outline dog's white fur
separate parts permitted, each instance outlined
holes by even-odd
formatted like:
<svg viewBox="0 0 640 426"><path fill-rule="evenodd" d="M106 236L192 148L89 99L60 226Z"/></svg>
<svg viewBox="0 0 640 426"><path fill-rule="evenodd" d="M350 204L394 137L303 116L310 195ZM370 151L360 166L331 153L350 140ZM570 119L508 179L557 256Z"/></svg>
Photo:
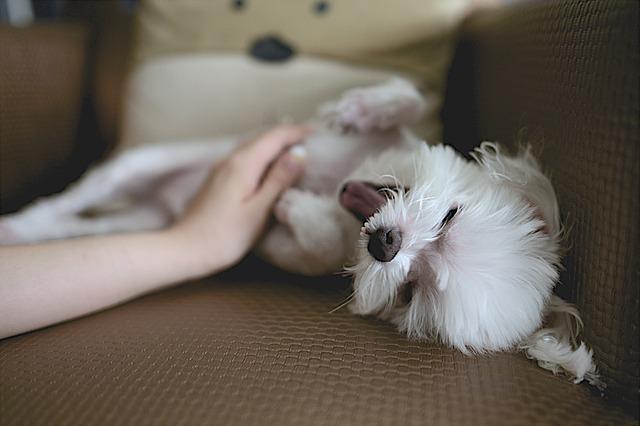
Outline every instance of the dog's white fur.
<svg viewBox="0 0 640 426"><path fill-rule="evenodd" d="M527 149L515 157L505 155L497 144L483 143L475 152L475 162L466 161L449 147L424 145L410 155L394 150L366 163L351 179L381 182L400 188L409 187L410 191L397 190L384 206L366 222L359 242L354 264L347 268L354 276L352 311L358 314L379 316L397 324L400 330L417 339L436 338L464 352L482 353L520 347L542 367L555 372L566 371L578 382L586 378L590 383L600 386L591 352L582 342L575 350L577 333L581 324L577 309L551 293L559 277L561 231L557 203L552 186ZM377 262L365 249L372 230L398 228L404 236L400 250L391 262ZM441 221L452 207L459 210L444 227ZM400 299L408 286L412 293L409 303Z"/></svg>
<svg viewBox="0 0 640 426"><path fill-rule="evenodd" d="M383 85L349 91L339 100L323 108L314 134L305 142L307 168L297 187L284 192L274 211L278 221L261 240L257 250L272 263L290 271L312 275L338 271L345 265L354 278L351 310L360 315L375 315L393 322L411 338L436 338L464 352L480 353L521 348L544 368L599 385L591 350L575 340L581 322L576 309L553 294L561 258L559 212L554 190L528 149L514 157L503 154L498 144L484 143L474 153L475 161L467 161L448 146L426 146L405 127L420 118L426 102L409 82L396 78ZM63 194L38 201L23 211L0 219L0 244L21 243L83 235L162 228L180 215L210 172L238 143L236 138L220 141L207 140L146 146L125 151L98 167ZM339 191L344 182L361 181L389 187L388 200L363 225L339 204ZM404 238L393 260L380 263L366 249L371 233L379 228L397 228Z"/></svg>

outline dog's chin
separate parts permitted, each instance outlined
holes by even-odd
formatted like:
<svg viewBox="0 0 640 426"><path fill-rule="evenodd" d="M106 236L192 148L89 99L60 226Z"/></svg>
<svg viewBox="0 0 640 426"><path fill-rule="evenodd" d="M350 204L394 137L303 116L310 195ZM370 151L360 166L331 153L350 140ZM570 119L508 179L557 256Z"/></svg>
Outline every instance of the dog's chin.
<svg viewBox="0 0 640 426"><path fill-rule="evenodd" d="M366 236L360 241L357 262L351 266L346 268L347 272L351 274L353 278L354 297L349 306L352 313L359 315L372 315L387 320L392 320L397 310L407 308L413 296L413 285L408 282L408 274L410 266L410 262L403 253L398 258L391 262L381 262L373 258L366 249Z"/></svg>

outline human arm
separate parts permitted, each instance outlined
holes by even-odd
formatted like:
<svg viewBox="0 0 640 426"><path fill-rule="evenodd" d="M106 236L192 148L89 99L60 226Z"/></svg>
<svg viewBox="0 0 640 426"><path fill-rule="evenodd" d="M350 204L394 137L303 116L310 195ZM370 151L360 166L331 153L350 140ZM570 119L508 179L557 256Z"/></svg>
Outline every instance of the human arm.
<svg viewBox="0 0 640 426"><path fill-rule="evenodd" d="M300 161L289 153L280 155L284 149L301 141L308 130L295 126L280 126L239 149L214 172L183 217L171 227L162 231L81 238L34 245L0 247L0 339L73 318L118 304L149 292L180 282L217 272L237 262L251 247L267 221L271 208L281 191L293 183L301 171Z"/></svg>

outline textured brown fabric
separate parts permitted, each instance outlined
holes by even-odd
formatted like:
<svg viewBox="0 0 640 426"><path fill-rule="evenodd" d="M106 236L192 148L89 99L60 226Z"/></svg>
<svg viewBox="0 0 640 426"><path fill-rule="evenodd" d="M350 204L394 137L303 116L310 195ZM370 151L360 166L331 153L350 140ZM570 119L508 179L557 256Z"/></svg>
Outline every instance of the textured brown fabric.
<svg viewBox="0 0 640 426"><path fill-rule="evenodd" d="M357 317L344 310L328 314L348 293L346 283L327 278L312 280L264 272L251 263L241 267L242 274L178 287L93 316L0 342L0 423L5 426L22 425L205 425L458 425L462 424L507 425L519 424L606 425L634 424L634 420L609 407L587 385L575 385L540 368L520 354L503 354L487 357L470 357L434 344L410 342L390 325L373 319Z"/></svg>
<svg viewBox="0 0 640 426"><path fill-rule="evenodd" d="M87 97L91 107L95 109L95 123L89 123L96 127L103 142L108 148L113 148L118 140L120 130L122 107L126 81L129 69L131 49L133 45L133 16L125 11L122 2L98 0L84 0L80 1L66 2L64 14L66 19L84 23L91 28L87 63L89 79L87 86ZM97 131L89 128L86 133Z"/></svg>
<svg viewBox="0 0 640 426"><path fill-rule="evenodd" d="M509 144L518 141L532 144L551 176L558 194L561 212L568 230L566 269L559 292L577 302L584 321L584 337L593 348L601 371L608 383L610 398L625 404L637 414L639 393L639 368L640 360L638 322L640 293L639 252L640 144L638 133L639 104L638 41L638 1L564 1L560 2L534 2L480 15L470 20L452 72L445 116L445 139L464 150L482 140L496 140Z"/></svg>
<svg viewBox="0 0 640 426"><path fill-rule="evenodd" d="M24 28L16 28L0 25L0 212L12 211L36 195L61 189L70 178L68 167L73 154L84 86L84 71L86 32L84 27L71 24L39 25Z"/></svg>

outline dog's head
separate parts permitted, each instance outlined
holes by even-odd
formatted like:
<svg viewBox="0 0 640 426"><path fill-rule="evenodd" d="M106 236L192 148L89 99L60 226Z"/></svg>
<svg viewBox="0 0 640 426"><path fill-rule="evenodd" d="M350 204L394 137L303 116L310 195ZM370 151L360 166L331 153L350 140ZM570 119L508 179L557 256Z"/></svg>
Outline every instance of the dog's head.
<svg viewBox="0 0 640 426"><path fill-rule="evenodd" d="M339 199L343 206L364 221L354 262L347 270L354 275L354 294L351 309L358 314L376 315L394 322L412 338L437 337L463 351L484 352L512 347L540 326L545 305L558 278L559 250L559 224L557 204L552 186L528 151L514 157L503 155L498 145L485 143L474 154L475 161L468 161L447 146L425 146L417 150L387 152L368 165L368 171L345 184Z"/></svg>

